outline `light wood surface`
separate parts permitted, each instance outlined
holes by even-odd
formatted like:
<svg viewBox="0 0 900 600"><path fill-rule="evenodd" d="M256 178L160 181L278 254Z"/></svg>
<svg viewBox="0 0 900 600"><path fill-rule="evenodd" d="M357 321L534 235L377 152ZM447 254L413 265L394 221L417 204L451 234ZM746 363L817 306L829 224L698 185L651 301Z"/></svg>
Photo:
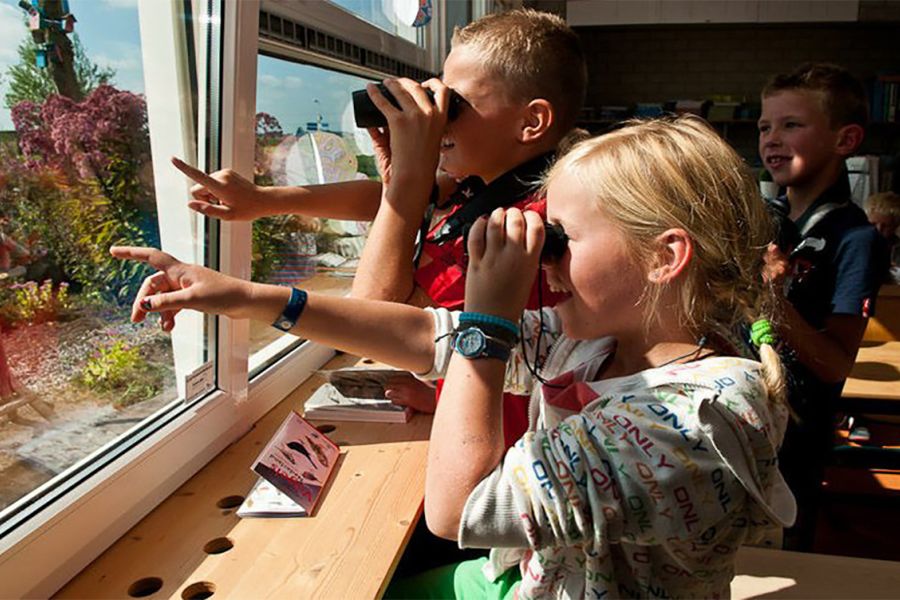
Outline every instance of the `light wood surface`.
<svg viewBox="0 0 900 600"><path fill-rule="evenodd" d="M216 598L375 598L382 594L421 512L430 416L417 415L407 424L349 423L317 420L337 426L328 436L341 446L341 459L313 517L280 519L238 519L235 508L221 509L216 504L224 497L247 494L257 477L248 468L291 408L301 412L302 403L323 380L316 375L257 423L255 428L211 462L60 591L58 598L128 598L130 587L143 578L156 577L162 579L162 588L148 598L208 597L203 592L213 592ZM231 550L218 554L208 554L203 547L224 537L234 545ZM351 365L357 359L344 356L330 362L328 368Z"/></svg>
<svg viewBox="0 0 900 600"><path fill-rule="evenodd" d="M855 363L850 375L847 380L842 393L844 398L856 398L900 401L900 341L877 342L865 341L860 349Z"/></svg>
<svg viewBox="0 0 900 600"><path fill-rule="evenodd" d="M869 321L864 336L864 340L871 341L893 341L900 340L900 285L892 284L887 284L882 286L879 292L875 309L876 313Z"/></svg>
<svg viewBox="0 0 900 600"><path fill-rule="evenodd" d="M737 600L754 598L803 599L841 599L856 598L875 599L900 597L900 563L896 562L817 554L801 553L752 547L742 547L738 552L736 564L736 576L731 585L732 599Z"/></svg>

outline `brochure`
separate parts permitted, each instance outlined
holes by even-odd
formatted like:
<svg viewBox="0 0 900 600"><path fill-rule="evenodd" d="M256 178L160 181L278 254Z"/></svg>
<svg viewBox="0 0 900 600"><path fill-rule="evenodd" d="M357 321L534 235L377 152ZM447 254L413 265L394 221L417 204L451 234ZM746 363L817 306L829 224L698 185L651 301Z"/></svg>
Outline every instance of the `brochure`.
<svg viewBox="0 0 900 600"><path fill-rule="evenodd" d="M271 483L265 479L259 478L237 511L237 515L242 518L253 517L285 517L304 516L308 514L303 507L281 492Z"/></svg>
<svg viewBox="0 0 900 600"><path fill-rule="evenodd" d="M292 411L252 465L253 470L308 513L312 513L323 488L331 475L340 452L334 443L307 421ZM260 491L260 496L266 492Z"/></svg>

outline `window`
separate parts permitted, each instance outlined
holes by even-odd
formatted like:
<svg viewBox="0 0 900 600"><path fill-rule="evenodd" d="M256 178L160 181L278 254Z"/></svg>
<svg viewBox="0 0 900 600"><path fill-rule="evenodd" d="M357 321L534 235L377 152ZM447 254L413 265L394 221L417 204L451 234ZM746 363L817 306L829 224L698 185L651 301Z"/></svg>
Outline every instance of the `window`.
<svg viewBox="0 0 900 600"><path fill-rule="evenodd" d="M70 36L46 22L73 22L64 14L50 14L54 8L65 10L67 3L0 4L2 24L20 47L4 72L6 106L0 115L3 142L0 151L0 316L0 467L4 483L0 503L0 569L17 575L0 577L0 596L44 595L58 576L45 567L35 578L21 568L23 552L54 517L80 509L65 505L110 482L188 412L212 384L186 399L185 376L214 356L213 322L199 315L185 315L182 331L172 337L161 332L154 319L138 326L130 323L130 304L149 268L115 260L107 253L110 244L158 246L184 259L205 263L208 223L183 207L186 185L168 174L167 152L197 162L198 135L219 134L196 124L207 111L198 111L198 70L205 65L190 54L196 43L187 4L174 4L155 19L140 14L137 3L72 0L67 6L78 19ZM130 504L105 513L111 521L98 523L93 533L105 534L118 515L133 508ZM68 550L76 558L84 545L96 542L83 535ZM45 26L29 33L25 18ZM144 495L149 483L135 489ZM58 549L45 556L61 556Z"/></svg>
<svg viewBox="0 0 900 600"><path fill-rule="evenodd" d="M0 313L10 321L2 336L10 371L32 390L58 381L67 392L16 405L18 416L41 424L31 430L0 415L0 469L5 481L0 497L0 597L49 596L221 450L231 443L331 355L330 349L278 338L245 322L214 319L183 310L173 336L160 336L154 326L134 327L125 320L135 284L144 277L139 266L115 264L106 259L105 246L121 242L157 245L180 258L248 279L269 260L268 281L289 273L292 260L298 260L304 286L344 293L352 267L350 250L360 244L361 223L320 222L313 231L275 230L284 251L252 261L254 225L208 222L185 207L190 185L167 161L174 154L208 171L227 166L253 178L256 138L262 158L279 148L292 155L291 165L307 165L312 152L316 182L374 175L370 152L345 122L349 92L386 75L429 77L439 63L430 27L416 32L417 43L363 20L334 4L246 0L69 0L83 59L98 66L81 73L101 80L107 67L116 70L105 96L57 102L56 110L81 111L77 120L60 120L60 129L73 137L54 170L40 166L49 160L43 121L22 108L28 149L6 113L0 110L0 212L11 217L0 223L10 261L1 277ZM24 37L23 13L13 0L0 0L0 28L5 40ZM214 371L214 389L186 399L186 376L208 364ZM92 392L90 384L117 370L142 374L112 394ZM41 347L30 334L28 347L11 336L22 327L39 327L52 342ZM22 356L53 355L53 367L33 375ZM354 167L327 169L321 157L333 150L344 152ZM301 86L293 104L277 103L275 81L288 93L292 84ZM12 83L5 68L19 59L7 50L0 50L4 90ZM93 134L107 130L115 143L78 134L76 125ZM247 116L268 112L280 127L270 126ZM88 110L99 100L114 104L117 110ZM25 451L43 453L45 462L29 461ZM121 408L109 407L126 396L136 401ZM25 431L18 440L7 439L7 431ZM17 486L6 486L15 471ZM12 287L31 280L37 285Z"/></svg>
<svg viewBox="0 0 900 600"><path fill-rule="evenodd" d="M333 3L356 13L375 26L358 22L327 2L304 6L304 12L289 12L284 5L263 3L260 18L260 53L257 64L255 181L258 185L299 186L378 178L369 133L355 127L351 98L352 91L364 89L366 82L393 75L424 79L432 75L423 67L429 64L429 52L383 33L397 29L390 25L391 3L381 1L339 0ZM302 287L307 290L333 294L348 294L367 232L367 223L295 216L263 218L253 224L253 280ZM250 375L257 375L301 341L260 323L250 324ZM394 53L375 52L356 43L369 37L380 40L375 48L394 47ZM311 14L310 7L322 12Z"/></svg>
<svg viewBox="0 0 900 600"><path fill-rule="evenodd" d="M418 0L330 0L335 4L351 12L370 23L389 33L397 35L414 43L417 41L416 29L403 21L411 16L407 13L419 4Z"/></svg>
<svg viewBox="0 0 900 600"><path fill-rule="evenodd" d="M364 87L367 79L260 54L258 63L255 178L258 185L299 186L378 178L371 140L366 132L355 127L353 120L351 93ZM333 294L348 294L367 232L367 223L288 215L261 219L253 223L253 280L302 287L307 290ZM260 369L275 352L296 339L261 323L251 323L251 364Z"/></svg>
<svg viewBox="0 0 900 600"><path fill-rule="evenodd" d="M160 226L172 227L160 217L155 185L137 8L122 4L111 10L93 2L72 2L78 17L77 33L73 34L74 58L59 76L38 66L48 50L20 24L20 61L11 68L4 127L8 141L0 155L5 180L0 191L0 320L0 415L0 464L4 482L0 510L7 509L100 448L127 434L145 419L170 406L179 396L172 340L153 323L130 324L130 303L149 268L112 259L107 250L112 244L160 247ZM201 327L197 336L179 339L183 370L195 368L205 360L206 340ZM193 256L203 257L203 219L193 218L182 246ZM74 83L64 90L66 76ZM59 87L60 95L48 93Z"/></svg>

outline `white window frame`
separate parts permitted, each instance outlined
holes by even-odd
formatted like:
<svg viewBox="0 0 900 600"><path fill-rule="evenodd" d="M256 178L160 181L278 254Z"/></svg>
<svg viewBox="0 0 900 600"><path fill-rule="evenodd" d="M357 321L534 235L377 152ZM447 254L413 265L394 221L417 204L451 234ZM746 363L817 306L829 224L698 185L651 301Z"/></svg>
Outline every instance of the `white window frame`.
<svg viewBox="0 0 900 600"><path fill-rule="evenodd" d="M215 341L218 388L199 402L173 410L154 433L98 471L73 485L64 495L0 540L0 597L50 597L214 457L249 430L252 425L333 355L333 350L306 341L248 383L249 322L215 319ZM201 262L189 241L202 233L202 225L188 210L184 201L189 187L182 176L167 167L169 155L183 156L191 163L210 150L194 141L191 108L184 91L188 83L183 57L179 56L181 0L139 0L142 50L145 60L152 146L163 248L186 260ZM221 111L218 161L211 155L210 165L226 165L252 178L255 131L256 77L260 0L223 0ZM316 22L325 30L346 36L422 68L437 71L443 57L386 32L333 5L315 0L263 0L266 6ZM251 224L222 223L219 232L219 270L233 275L250 278ZM173 344L178 380L202 359L203 316L181 315ZM201 112L206 103L203 75L205 45L197 35L197 58ZM319 55L310 63L355 72L345 64L330 64ZM113 441L78 463L87 464L114 445ZM198 117L199 138L204 140L205 114ZM220 0L193 0L196 6ZM440 17L432 27L439 31ZM195 31L203 31L195 19Z"/></svg>

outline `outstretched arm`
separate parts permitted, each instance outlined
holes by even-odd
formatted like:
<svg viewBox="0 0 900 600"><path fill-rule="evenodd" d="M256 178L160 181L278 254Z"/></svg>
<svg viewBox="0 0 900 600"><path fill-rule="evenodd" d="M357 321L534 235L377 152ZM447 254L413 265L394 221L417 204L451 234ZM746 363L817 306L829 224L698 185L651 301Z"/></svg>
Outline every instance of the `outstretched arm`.
<svg viewBox="0 0 900 600"><path fill-rule="evenodd" d="M228 221L251 221L261 217L286 214L298 214L311 217L367 221L372 220L377 212L381 196L381 185L378 181L361 180L306 186L257 186L229 168L207 174L173 157L172 164L195 183L191 190L192 199L188 203L189 208L207 216Z"/></svg>
<svg viewBox="0 0 900 600"><path fill-rule="evenodd" d="M389 172L390 185L385 186L378 211L371 226L352 287L352 296L401 302L408 302L414 290L414 271L413 260L416 236L425 212L437 168L440 142L444 130L450 91L436 79L425 83L435 94L433 103L426 93L424 86L407 79L385 81L386 85L400 105L399 109L392 105L370 84L368 89L371 99L387 118L390 149L390 166L383 165L382 169ZM386 142L373 131L373 138L378 145Z"/></svg>
<svg viewBox="0 0 900 600"><path fill-rule="evenodd" d="M309 293L307 304L291 333L355 354L368 357L416 373L427 372L432 368L434 348L434 326L432 316L424 310L399 304ZM290 299L291 291L288 287L255 283L231 277L201 266L183 263L160 250L135 247L113 247L110 251L116 258L141 261L154 267L158 272L146 278L134 301L131 316L133 322L142 322L150 312L159 312L163 329L169 332L174 326L176 313L183 309L192 309L207 313L271 323L281 314Z"/></svg>

